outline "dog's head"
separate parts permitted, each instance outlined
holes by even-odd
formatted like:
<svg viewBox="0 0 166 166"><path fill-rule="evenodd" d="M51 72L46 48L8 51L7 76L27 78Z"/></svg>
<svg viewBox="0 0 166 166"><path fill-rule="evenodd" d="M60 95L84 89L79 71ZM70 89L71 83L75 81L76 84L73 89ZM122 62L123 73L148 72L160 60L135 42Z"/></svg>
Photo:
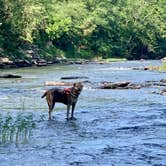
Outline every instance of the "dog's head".
<svg viewBox="0 0 166 166"><path fill-rule="evenodd" d="M73 95L78 96L81 92L83 88L83 84L80 82L76 82L75 84L74 82L72 89L72 93Z"/></svg>

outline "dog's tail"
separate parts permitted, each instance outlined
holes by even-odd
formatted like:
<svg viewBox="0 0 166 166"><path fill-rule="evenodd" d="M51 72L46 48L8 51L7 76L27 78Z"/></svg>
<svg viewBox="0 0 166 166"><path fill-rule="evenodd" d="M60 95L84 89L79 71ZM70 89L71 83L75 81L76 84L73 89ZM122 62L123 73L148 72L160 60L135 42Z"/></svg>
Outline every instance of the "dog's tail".
<svg viewBox="0 0 166 166"><path fill-rule="evenodd" d="M47 92L46 92L40 97L43 98L47 95Z"/></svg>

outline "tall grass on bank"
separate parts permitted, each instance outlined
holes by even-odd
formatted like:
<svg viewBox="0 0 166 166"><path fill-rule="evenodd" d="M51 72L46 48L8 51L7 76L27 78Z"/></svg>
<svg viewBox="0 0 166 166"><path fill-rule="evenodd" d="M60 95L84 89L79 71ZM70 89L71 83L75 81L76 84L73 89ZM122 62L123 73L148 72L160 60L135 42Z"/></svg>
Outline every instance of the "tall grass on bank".
<svg viewBox="0 0 166 166"><path fill-rule="evenodd" d="M4 116L0 114L0 144L10 143L14 142L15 143L22 143L28 140L30 137L32 133L32 131L35 127L35 123L33 119L33 115L32 114L24 115L21 113L16 116L17 117L12 117L9 113L5 116Z"/></svg>
<svg viewBox="0 0 166 166"><path fill-rule="evenodd" d="M165 62L160 66L159 70L162 71L166 71L166 62Z"/></svg>
<svg viewBox="0 0 166 166"><path fill-rule="evenodd" d="M149 66L145 67L149 70L152 70L161 72L165 72L166 70L166 62L165 62L160 66Z"/></svg>

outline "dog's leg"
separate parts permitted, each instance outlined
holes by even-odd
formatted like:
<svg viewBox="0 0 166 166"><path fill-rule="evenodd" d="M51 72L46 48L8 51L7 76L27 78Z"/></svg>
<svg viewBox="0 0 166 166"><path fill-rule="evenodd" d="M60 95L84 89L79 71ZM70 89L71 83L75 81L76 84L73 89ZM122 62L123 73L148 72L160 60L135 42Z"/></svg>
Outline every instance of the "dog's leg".
<svg viewBox="0 0 166 166"><path fill-rule="evenodd" d="M51 117L52 110L53 109L49 108L49 113L48 111L49 115L49 120L52 120L52 115Z"/></svg>
<svg viewBox="0 0 166 166"><path fill-rule="evenodd" d="M72 105L68 104L67 107L67 118L65 119L69 120L70 107Z"/></svg>
<svg viewBox="0 0 166 166"><path fill-rule="evenodd" d="M74 116L74 111L76 103L73 103L72 105L72 109L71 118L72 120L76 120L76 118Z"/></svg>
<svg viewBox="0 0 166 166"><path fill-rule="evenodd" d="M54 108L55 102L53 99L50 109L49 107L49 120L53 119L52 118L51 114Z"/></svg>
<svg viewBox="0 0 166 166"><path fill-rule="evenodd" d="M49 120L53 119L52 118L51 114L55 104L55 102L52 95L47 95L46 98L48 104L49 110L48 114L49 112Z"/></svg>

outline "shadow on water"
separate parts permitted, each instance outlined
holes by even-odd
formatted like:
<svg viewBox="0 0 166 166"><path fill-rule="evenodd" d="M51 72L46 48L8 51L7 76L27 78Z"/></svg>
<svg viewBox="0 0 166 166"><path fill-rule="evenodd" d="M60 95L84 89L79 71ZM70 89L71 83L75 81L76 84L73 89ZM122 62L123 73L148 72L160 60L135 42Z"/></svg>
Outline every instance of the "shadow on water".
<svg viewBox="0 0 166 166"><path fill-rule="evenodd" d="M83 166L87 165L92 166L98 165L123 166L131 165L146 166L164 166L166 162L166 110L165 97L150 93L155 89L151 88L146 88L134 90L107 90L93 89L91 84L85 84L83 92L81 94L76 107L75 115L78 119L75 121L66 121L66 106L59 104L55 105L55 110L53 113L54 119L48 122L47 104L45 99L41 99L41 94L50 87L44 87L44 82L49 81L60 81L61 76L87 76L91 82L96 84L103 81L121 81L128 80L132 82L142 82L152 80L157 81L166 77L166 73L162 73L146 71L133 71L131 67L142 67L151 64L157 65L161 62L155 61L147 61L143 62L131 61L133 62L114 63L103 65L98 65L94 64L84 65L53 66L30 69L18 69L9 71L23 76L22 81L14 80L0 80L0 113L10 112L14 116L21 112L25 113L29 112L33 114L36 127L33 131L33 134L26 144L20 144L16 146L12 143L0 147L0 166L19 165L30 166L42 165L40 166L78 165ZM4 70L3 72L9 72Z"/></svg>

